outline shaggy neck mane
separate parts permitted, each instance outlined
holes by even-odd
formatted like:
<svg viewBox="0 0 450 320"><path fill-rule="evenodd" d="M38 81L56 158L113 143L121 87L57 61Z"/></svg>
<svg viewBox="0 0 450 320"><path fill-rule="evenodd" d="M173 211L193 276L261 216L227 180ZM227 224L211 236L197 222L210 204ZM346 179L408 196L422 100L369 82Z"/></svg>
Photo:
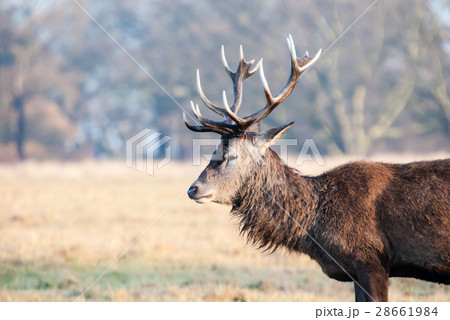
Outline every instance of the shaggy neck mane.
<svg viewBox="0 0 450 320"><path fill-rule="evenodd" d="M312 223L318 200L312 179L308 177L302 177L298 171L285 165L275 152L268 149L264 159L265 165L256 165L249 179L243 184L231 212L240 219L241 234L246 234L249 242L259 247L272 252L280 247L284 247L290 251L302 251L303 244L307 236L305 231L309 232L309 227Z"/></svg>

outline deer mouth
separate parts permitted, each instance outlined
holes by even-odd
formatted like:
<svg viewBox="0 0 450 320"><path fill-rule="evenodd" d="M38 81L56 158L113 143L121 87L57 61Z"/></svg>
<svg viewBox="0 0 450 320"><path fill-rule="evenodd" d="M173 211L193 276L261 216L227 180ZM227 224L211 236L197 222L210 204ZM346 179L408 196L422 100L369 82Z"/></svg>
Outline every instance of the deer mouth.
<svg viewBox="0 0 450 320"><path fill-rule="evenodd" d="M199 196L192 199L198 203L202 203L200 204L207 203L211 202L211 201L213 197L213 193L210 193L210 194Z"/></svg>

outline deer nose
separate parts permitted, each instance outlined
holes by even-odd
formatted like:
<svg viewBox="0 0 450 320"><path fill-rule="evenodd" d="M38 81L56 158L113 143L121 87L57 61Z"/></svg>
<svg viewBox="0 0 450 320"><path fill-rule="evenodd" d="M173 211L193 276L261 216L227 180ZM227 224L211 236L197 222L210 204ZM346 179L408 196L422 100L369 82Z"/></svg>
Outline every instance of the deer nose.
<svg viewBox="0 0 450 320"><path fill-rule="evenodd" d="M187 193L189 197L189 198L194 199L196 194L198 190L198 187L194 186L192 186L188 189Z"/></svg>

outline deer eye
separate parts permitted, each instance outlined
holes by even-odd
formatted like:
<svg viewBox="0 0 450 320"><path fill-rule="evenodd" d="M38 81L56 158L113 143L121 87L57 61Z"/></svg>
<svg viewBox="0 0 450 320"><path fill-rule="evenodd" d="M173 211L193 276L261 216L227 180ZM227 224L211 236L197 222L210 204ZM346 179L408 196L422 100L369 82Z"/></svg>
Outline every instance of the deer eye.
<svg viewBox="0 0 450 320"><path fill-rule="evenodd" d="M235 166L237 163L236 159L237 161L238 156L234 155L228 155L226 163L226 167Z"/></svg>

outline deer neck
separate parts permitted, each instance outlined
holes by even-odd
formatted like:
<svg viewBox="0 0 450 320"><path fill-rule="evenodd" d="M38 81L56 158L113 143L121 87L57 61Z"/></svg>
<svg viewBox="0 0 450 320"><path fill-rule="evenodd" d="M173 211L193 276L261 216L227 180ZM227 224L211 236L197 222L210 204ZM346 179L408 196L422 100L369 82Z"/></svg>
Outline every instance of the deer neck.
<svg viewBox="0 0 450 320"><path fill-rule="evenodd" d="M265 164L256 168L241 189L231 212L240 219L241 233L246 234L249 240L260 248L273 251L280 247L284 247L289 250L302 251L303 243L312 224L317 206L318 198L312 178L301 176L298 171L285 165L275 152L268 150L269 154L265 156Z"/></svg>

